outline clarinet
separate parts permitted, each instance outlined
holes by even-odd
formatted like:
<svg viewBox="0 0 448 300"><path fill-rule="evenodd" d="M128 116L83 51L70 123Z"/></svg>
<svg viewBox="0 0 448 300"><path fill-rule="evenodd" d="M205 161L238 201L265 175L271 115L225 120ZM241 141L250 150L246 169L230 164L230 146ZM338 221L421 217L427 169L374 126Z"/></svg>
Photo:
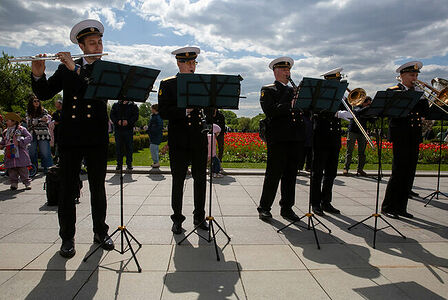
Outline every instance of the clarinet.
<svg viewBox="0 0 448 300"><path fill-rule="evenodd" d="M297 99L298 94L301 88L302 84L303 81L300 82L299 86L296 85L290 76L288 76L288 80L291 84L294 90L294 94L293 98L294 100L294 104L291 106L294 107L295 105L295 103Z"/></svg>

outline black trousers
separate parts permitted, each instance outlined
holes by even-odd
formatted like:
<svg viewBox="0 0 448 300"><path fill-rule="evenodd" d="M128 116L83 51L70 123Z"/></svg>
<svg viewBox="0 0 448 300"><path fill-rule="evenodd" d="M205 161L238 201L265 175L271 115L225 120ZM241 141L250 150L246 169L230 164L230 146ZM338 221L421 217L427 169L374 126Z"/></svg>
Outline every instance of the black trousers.
<svg viewBox="0 0 448 300"><path fill-rule="evenodd" d="M223 154L224 148L224 138L225 133L221 132L217 137L217 141L218 151L217 155L220 161L221 163L222 161Z"/></svg>
<svg viewBox="0 0 448 300"><path fill-rule="evenodd" d="M106 234L109 228L105 222L106 216L107 205L105 187L105 180L107 161L107 145L103 145L98 147L60 148L60 162L63 197L58 206L58 216L60 229L59 233L62 240L74 238L75 234L76 212L75 201L75 197L78 193L79 185L79 176L82 160L84 157L87 166L89 187L91 195L91 208L93 224L93 232L101 235Z"/></svg>
<svg viewBox="0 0 448 300"><path fill-rule="evenodd" d="M195 222L201 222L205 217L206 178L207 156L208 154L206 146L202 148L193 149L189 148L169 148L170 165L172 176L172 187L171 204L173 211L171 218L174 222L182 222L186 219L182 212L183 195L184 183L188 167L191 162L191 170L194 183L193 185L194 199L194 209L193 213Z"/></svg>
<svg viewBox="0 0 448 300"><path fill-rule="evenodd" d="M305 165L305 169L311 169L312 159L312 147L310 146L305 146L303 152L302 156L300 157L298 166L298 170L303 170L303 169Z"/></svg>
<svg viewBox="0 0 448 300"><path fill-rule="evenodd" d="M267 163L262 193L259 206L262 210L270 211L270 210L275 198L280 180L281 180L281 198L280 202L281 210L290 210L295 203L295 188L298 163L303 151L303 142L282 142L273 144L267 146Z"/></svg>
<svg viewBox="0 0 448 300"><path fill-rule="evenodd" d="M126 158L126 163L128 167L132 167L133 153L133 131L131 130L116 130L114 135L115 137L116 146L117 166L122 166L123 164L123 157L125 154Z"/></svg>
<svg viewBox="0 0 448 300"><path fill-rule="evenodd" d="M408 200L408 194L412 186L415 174L418 159L419 145L418 139L413 138L409 136L403 130L402 136L393 139L393 152L392 173L387 185L384 200L382 204L382 210L386 212L397 213L406 212Z"/></svg>
<svg viewBox="0 0 448 300"><path fill-rule="evenodd" d="M335 177L336 177L338 164L340 146L335 146L333 147L314 147L312 173L311 200L312 206L318 206L324 203L330 203L332 200L332 189Z"/></svg>

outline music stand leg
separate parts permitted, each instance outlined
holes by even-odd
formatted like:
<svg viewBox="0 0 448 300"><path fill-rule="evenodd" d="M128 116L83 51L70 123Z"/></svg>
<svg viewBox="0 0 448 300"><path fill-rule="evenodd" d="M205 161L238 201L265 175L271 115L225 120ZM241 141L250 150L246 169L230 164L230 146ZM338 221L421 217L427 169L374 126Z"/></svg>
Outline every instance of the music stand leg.
<svg viewBox="0 0 448 300"><path fill-rule="evenodd" d="M277 230L277 234L278 233L294 224L300 222L303 218L307 217L308 218L307 223L307 230L308 230L312 229L313 231L316 242L317 248L320 249L320 245L319 243L315 226L320 224L326 228L329 232L329 234L331 234L331 230L324 224L314 216L314 215L311 211L311 205L313 180L313 167L312 168L311 166L310 177L310 188L309 205L309 209L308 213L306 213L297 220L290 223ZM314 158L314 150L312 150L312 163L311 161L312 166L313 166ZM318 222L314 225L313 218Z"/></svg>
<svg viewBox="0 0 448 300"><path fill-rule="evenodd" d="M202 222L195 226L193 230L189 232L186 236L177 243L179 246L185 240L193 233L197 234L201 238L209 243L213 241L214 242L215 250L217 258L217 261L221 261L220 260L216 238L216 233L222 231L228 240L226 245L230 242L231 238L229 236L218 223L212 215L212 195L213 191L212 160L212 156L210 160L209 177L210 186L209 193L209 216L205 218ZM209 225L208 230L208 238L203 237L202 235L198 233L198 229L202 224L202 223L207 222L207 220ZM211 117L211 123L212 125L210 129L211 132L210 153L214 153L212 150L214 146L213 127L213 114ZM215 224L219 229L215 233L214 226Z"/></svg>
<svg viewBox="0 0 448 300"><path fill-rule="evenodd" d="M381 118L381 129L377 136L378 160L378 170L377 183L376 204L375 213L358 222L350 226L346 229L350 230L358 225L362 224L369 228L373 230L374 234L373 241L373 248L376 249L376 233L381 230L390 227L396 231L400 235L405 239L407 238L392 225L392 224L382 217L382 215L378 213L379 195L379 190L381 179L381 175L380 173L382 169L381 162L381 158L382 154L381 151L382 147L382 143L381 134L383 130L383 118ZM378 229L378 218L384 221L388 226L383 228ZM369 226L364 223L372 217L374 218L374 227Z"/></svg>
<svg viewBox="0 0 448 300"><path fill-rule="evenodd" d="M123 170L121 165L120 172L120 221L121 225L110 235L110 240L116 234L120 231L121 239L121 251L114 249L116 251L121 254L124 254L127 250L125 252L124 243L124 239L126 239L128 250L130 250L133 258L137 266L139 273L143 272L141 268L136 257L136 252L143 246L128 230L124 225L123 208ZM102 241L94 250L83 259L84 262L86 262L88 258L94 254L99 248L103 246L105 241ZM134 251L133 246L132 248L131 240L135 241L138 246L137 251ZM129 240L128 234L131 238Z"/></svg>
<svg viewBox="0 0 448 300"><path fill-rule="evenodd" d="M438 201L439 199L439 194L444 195L442 196L448 197L448 195L447 195L440 191L440 178L442 154L443 134L443 119L441 122L439 148L438 168L437 185L437 186L436 190L423 198L424 199L430 197L428 201L424 204L425 208L431 201L435 196Z"/></svg>

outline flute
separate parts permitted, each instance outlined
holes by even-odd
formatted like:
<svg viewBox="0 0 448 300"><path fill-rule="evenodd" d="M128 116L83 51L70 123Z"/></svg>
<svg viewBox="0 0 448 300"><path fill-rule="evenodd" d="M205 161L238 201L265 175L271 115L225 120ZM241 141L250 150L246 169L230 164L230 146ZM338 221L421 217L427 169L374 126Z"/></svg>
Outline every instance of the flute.
<svg viewBox="0 0 448 300"><path fill-rule="evenodd" d="M26 56L11 58L7 60L10 62L21 62L32 61L51 60L56 60L60 58L56 55L52 55L50 56L43 57L35 56ZM85 57L104 56L109 54L107 53L98 53L96 54L86 54L72 55L71 57L74 59L83 58L81 57Z"/></svg>

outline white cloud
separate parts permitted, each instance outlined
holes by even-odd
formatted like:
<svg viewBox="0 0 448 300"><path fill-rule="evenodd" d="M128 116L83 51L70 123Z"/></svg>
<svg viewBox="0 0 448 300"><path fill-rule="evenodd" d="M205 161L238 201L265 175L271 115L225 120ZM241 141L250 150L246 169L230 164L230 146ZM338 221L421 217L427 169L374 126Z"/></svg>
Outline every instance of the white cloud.
<svg viewBox="0 0 448 300"><path fill-rule="evenodd" d="M119 62L153 67L161 70L160 79L177 73L176 64L170 52L185 43L198 45L202 48L197 73L212 73L239 74L245 79L242 83L242 94L248 98L242 100L239 115L255 115L260 112L258 100L260 87L273 81L272 71L268 69L268 63L276 56L287 55L297 59L291 74L297 85L303 76L316 77L328 70L342 65L350 83L350 88L363 87L371 96L376 91L395 84L395 70L400 62L409 59L430 59L431 63L424 67L420 76L424 81L430 81L432 77L448 77L447 57L448 53L448 7L443 0L421 0L377 0L373 1L353 0L274 0L270 1L254 0L200 0L196 1L180 0L163 1L159 0L116 0L86 1L3 0L0 4L0 46L20 48L25 42L37 46L52 45L56 48L71 46L68 36L71 26L78 21L88 17L98 18L114 31L123 30L128 20L122 17L134 18L138 16L152 25L158 24L161 33L150 32L150 36L160 38L166 46L147 44L148 36L133 36L133 44L127 44L120 40L110 40L110 34L105 39L105 51L110 52L109 59Z"/></svg>

